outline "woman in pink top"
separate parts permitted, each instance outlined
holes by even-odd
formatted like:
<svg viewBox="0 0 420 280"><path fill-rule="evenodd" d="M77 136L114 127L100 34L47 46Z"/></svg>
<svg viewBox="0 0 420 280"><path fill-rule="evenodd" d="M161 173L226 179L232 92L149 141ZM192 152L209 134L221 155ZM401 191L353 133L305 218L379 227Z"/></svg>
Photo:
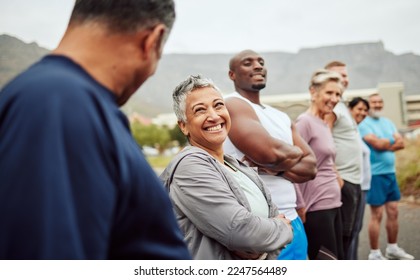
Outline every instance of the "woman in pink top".
<svg viewBox="0 0 420 280"><path fill-rule="evenodd" d="M315 179L301 184L297 184L297 190L301 192L301 196L305 206L303 211L299 211L303 221L308 240L308 255L309 259L343 259L342 234L342 226L340 214L341 196L338 175L335 168L335 147L333 138L330 129L324 121L324 116L333 112L333 108L338 102L341 97L342 92L341 77L336 73L323 69L315 72L312 76L309 89L311 96L311 104L308 110L299 116L296 121L296 127L302 137L310 146L316 155L317 161L317 174Z"/></svg>

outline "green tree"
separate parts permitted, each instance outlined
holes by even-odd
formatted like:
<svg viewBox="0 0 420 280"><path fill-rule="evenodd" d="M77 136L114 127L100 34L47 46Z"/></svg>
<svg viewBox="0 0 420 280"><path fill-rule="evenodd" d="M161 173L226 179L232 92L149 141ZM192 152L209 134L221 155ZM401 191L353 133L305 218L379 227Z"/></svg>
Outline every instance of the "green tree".
<svg viewBox="0 0 420 280"><path fill-rule="evenodd" d="M148 125L144 125L135 121L131 123L131 129L133 136L139 145L143 146L147 146L157 148L161 155L169 146L170 148L171 140L169 129L166 127L160 127L154 124Z"/></svg>
<svg viewBox="0 0 420 280"><path fill-rule="evenodd" d="M187 141L187 139L185 135L183 134L178 125L176 125L176 126L169 130L171 140L173 141L177 141L180 147L184 147L186 145Z"/></svg>

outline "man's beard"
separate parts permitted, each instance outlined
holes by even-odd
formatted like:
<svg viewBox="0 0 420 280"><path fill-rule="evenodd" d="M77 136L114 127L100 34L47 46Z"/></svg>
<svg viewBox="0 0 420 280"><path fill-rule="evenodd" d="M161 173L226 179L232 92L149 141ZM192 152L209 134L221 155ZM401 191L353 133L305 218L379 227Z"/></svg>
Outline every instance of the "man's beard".
<svg viewBox="0 0 420 280"><path fill-rule="evenodd" d="M252 89L260 90L265 88L266 86L267 85L262 83L260 84L254 84L252 85Z"/></svg>
<svg viewBox="0 0 420 280"><path fill-rule="evenodd" d="M383 116L383 115L382 111L372 110L370 112L370 116L373 118L378 119Z"/></svg>

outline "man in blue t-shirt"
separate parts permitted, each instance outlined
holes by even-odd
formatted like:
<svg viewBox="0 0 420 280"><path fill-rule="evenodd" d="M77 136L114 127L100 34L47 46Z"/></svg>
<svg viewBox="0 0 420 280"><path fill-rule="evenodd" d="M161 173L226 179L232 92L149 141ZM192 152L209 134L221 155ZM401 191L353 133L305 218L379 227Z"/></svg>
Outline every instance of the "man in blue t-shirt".
<svg viewBox="0 0 420 280"><path fill-rule="evenodd" d="M145 159L131 134L127 118L119 109L145 80L154 73L166 38L175 20L174 4L172 0L106 1L93 1L77 0L75 4L67 30L58 47L50 54L40 60L4 87L0 94L0 259L191 259L177 224L169 198L160 181Z"/></svg>
<svg viewBox="0 0 420 280"><path fill-rule="evenodd" d="M395 157L394 152L404 148L403 138L398 132L394 124L388 119L381 116L383 105L383 98L378 94L374 94L369 97L370 115L361 122L359 126L360 133L363 139L368 145L371 151L371 171L372 175L371 186L367 196L367 201L371 209L371 218L369 224L369 235L371 251L368 257L371 260L378 260L385 259L382 254L379 248L379 235L381 222L384 209L385 208L387 215L387 228L388 243L385 256L389 259L414 259L413 256L405 252L402 248L397 245L398 227L398 202L400 199L400 191L396 180Z"/></svg>

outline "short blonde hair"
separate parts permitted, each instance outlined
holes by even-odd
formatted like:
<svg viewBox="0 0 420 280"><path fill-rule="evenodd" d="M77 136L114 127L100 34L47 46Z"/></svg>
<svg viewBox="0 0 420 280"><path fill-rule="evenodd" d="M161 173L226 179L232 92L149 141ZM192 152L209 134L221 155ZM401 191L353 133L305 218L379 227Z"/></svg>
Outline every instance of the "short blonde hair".
<svg viewBox="0 0 420 280"><path fill-rule="evenodd" d="M339 73L325 69L317 69L312 75L309 87L310 88L318 89L322 87L328 82L333 81L338 83L340 88L341 92L343 92L342 77Z"/></svg>

